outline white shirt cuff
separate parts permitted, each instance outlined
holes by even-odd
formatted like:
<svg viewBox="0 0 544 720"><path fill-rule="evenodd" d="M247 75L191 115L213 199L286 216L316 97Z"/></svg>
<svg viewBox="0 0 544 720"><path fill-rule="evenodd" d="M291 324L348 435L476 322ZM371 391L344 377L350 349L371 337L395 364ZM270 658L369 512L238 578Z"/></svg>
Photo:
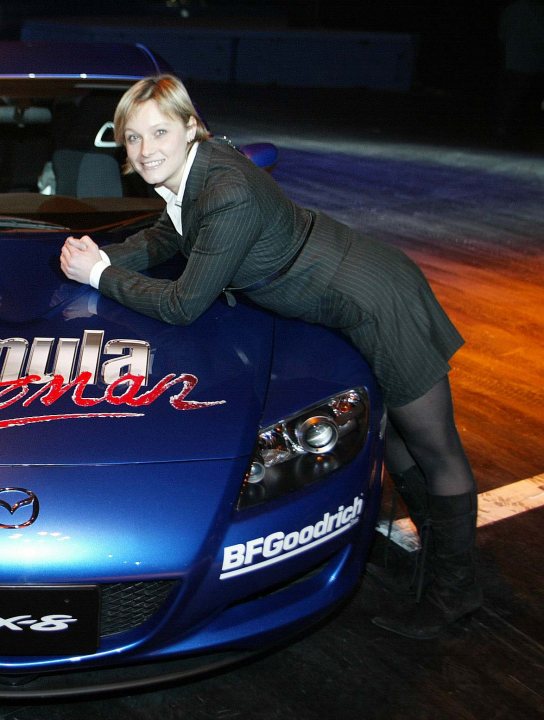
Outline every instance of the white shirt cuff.
<svg viewBox="0 0 544 720"><path fill-rule="evenodd" d="M104 251L100 250L101 260L95 263L91 270L90 275L89 283L93 288L98 289L99 285L100 278L104 270L111 265L111 261L107 255Z"/></svg>

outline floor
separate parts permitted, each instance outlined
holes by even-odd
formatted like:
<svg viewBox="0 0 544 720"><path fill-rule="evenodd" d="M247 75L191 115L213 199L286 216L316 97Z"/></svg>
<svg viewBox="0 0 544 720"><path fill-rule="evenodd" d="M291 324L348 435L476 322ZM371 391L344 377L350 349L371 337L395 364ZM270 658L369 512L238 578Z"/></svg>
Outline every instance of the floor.
<svg viewBox="0 0 544 720"><path fill-rule="evenodd" d="M298 641L242 667L189 684L106 700L42 705L0 705L0 720L65 720L148 718L199 720L240 718L250 720L342 718L346 720L530 720L544 715L544 582L542 578L542 534L544 486L543 341L544 133L535 126L516 145L505 147L494 140L490 118L479 98L443 97L429 91L404 97L373 96L362 91L322 93L218 87L195 84L190 88L214 128L236 141L271 140L281 148L275 178L298 202L322 209L369 234L399 245L422 265L437 294L468 341L453 360L451 377L459 426L482 493L492 493L491 517L484 518L478 531L479 563L486 604L469 622L457 626L436 641L414 641L388 634L369 623L374 613L394 600L368 576L354 597L326 623ZM405 562L407 553L378 533L372 559L382 561L386 549L394 561ZM512 494L516 482L529 479L535 490L521 500ZM385 491L384 520L389 514L389 491ZM497 520L501 507L507 517Z"/></svg>

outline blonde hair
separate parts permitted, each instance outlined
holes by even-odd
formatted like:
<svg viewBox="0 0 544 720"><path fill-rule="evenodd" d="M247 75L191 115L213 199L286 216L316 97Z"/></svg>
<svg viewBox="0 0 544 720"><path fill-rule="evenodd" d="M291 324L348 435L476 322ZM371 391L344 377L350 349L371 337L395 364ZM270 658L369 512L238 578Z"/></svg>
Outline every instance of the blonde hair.
<svg viewBox="0 0 544 720"><path fill-rule="evenodd" d="M117 106L114 117L114 127L115 139L118 144L124 145L124 134L128 119L138 106L149 100L154 100L163 114L173 119L180 119L186 127L192 117L196 122L196 131L194 139L188 144L188 151L193 143L207 140L210 136L208 129L198 113L183 83L176 76L166 74L142 79L129 88L121 98ZM127 162L123 170L126 175L134 170L132 166Z"/></svg>

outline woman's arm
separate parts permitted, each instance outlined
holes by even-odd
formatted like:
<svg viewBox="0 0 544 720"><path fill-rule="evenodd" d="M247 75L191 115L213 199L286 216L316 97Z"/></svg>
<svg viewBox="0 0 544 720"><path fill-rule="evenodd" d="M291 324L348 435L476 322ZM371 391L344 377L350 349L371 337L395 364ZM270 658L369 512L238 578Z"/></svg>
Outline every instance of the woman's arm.
<svg viewBox="0 0 544 720"><path fill-rule="evenodd" d="M109 262L133 270L144 270L160 263L174 256L179 250L177 239L177 233L165 212L154 225L126 239L123 243L108 245L105 249ZM67 238L61 251L60 258L61 269L68 278L87 285L92 281L93 285L103 270L99 265L104 266L103 258L98 245L86 234L79 239L72 236Z"/></svg>
<svg viewBox="0 0 544 720"><path fill-rule="evenodd" d="M128 237L123 243L105 245L102 249L108 256L112 265L136 271L141 271L157 265L173 257L179 250L178 238L177 233L165 209L154 225Z"/></svg>
<svg viewBox="0 0 544 720"><path fill-rule="evenodd" d="M191 228L197 235L184 272L176 281L161 280L148 278L130 270L113 265L105 269L100 280L99 288L102 293L137 311L172 324L188 325L203 313L231 281L247 254L262 232L260 213L253 194L243 184L226 183L214 186L213 191L204 192L198 201L197 220L198 228Z"/></svg>

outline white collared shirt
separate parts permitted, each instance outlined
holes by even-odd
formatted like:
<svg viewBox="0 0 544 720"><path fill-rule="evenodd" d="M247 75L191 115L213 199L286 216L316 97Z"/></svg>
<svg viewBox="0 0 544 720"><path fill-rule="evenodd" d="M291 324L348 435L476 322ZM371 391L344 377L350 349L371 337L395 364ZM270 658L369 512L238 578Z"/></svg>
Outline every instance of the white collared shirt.
<svg viewBox="0 0 544 720"><path fill-rule="evenodd" d="M189 174L195 159L199 143L195 141L188 154L187 159L182 176L180 185L177 195L164 186L159 186L155 187L155 191L166 201L166 206L167 212L177 232L181 235L183 234L182 221L182 202ZM112 264L105 251L100 250L101 260L96 263L91 269L89 283L93 288L98 289L100 278L103 271Z"/></svg>
<svg viewBox="0 0 544 720"><path fill-rule="evenodd" d="M199 143L195 142L189 152L182 176L179 189L177 195L163 185L155 187L155 191L166 201L167 208L167 212L177 232L183 236L182 219L182 215L181 211L183 196L185 191L187 180L195 158Z"/></svg>

